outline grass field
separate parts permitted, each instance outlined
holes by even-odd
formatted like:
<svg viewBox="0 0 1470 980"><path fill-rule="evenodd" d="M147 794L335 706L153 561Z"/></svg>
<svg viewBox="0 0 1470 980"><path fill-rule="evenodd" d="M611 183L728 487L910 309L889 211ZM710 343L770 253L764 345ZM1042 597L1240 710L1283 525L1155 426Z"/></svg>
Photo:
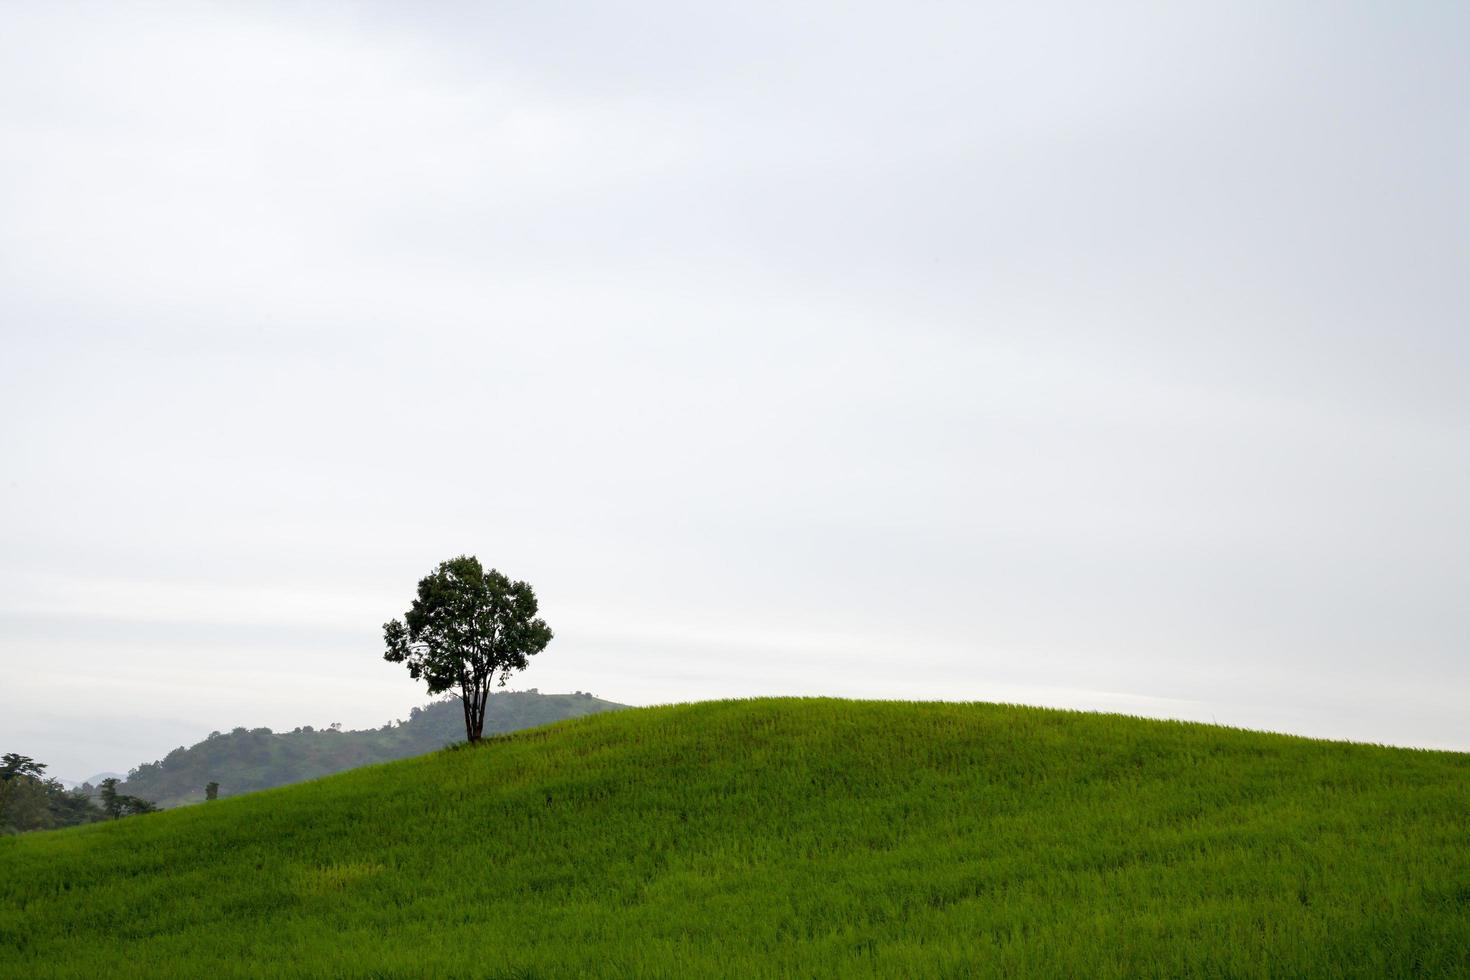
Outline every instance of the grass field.
<svg viewBox="0 0 1470 980"><path fill-rule="evenodd" d="M120 822L0 840L0 974L15 975L664 976L1470 976L1470 756L1323 742L1199 725L996 705L781 699L709 703L602 714L304 784Z"/></svg>

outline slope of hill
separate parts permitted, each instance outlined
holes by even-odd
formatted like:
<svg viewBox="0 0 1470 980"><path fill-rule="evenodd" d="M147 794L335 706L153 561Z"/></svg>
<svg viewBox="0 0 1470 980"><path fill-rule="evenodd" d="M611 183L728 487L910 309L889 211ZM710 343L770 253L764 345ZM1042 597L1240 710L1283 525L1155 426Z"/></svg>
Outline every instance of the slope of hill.
<svg viewBox="0 0 1470 980"><path fill-rule="evenodd" d="M458 701L440 701L413 710L405 722L391 722L378 729L350 730L299 728L291 732L273 733L269 728L241 729L215 734L191 747L178 747L162 759L133 768L120 790L167 807L204 800L206 783L219 782L221 798L307 780L364 765L412 757L465 739L462 711ZM493 693L486 707L485 735L507 732L626 707L585 694L546 694L502 691Z"/></svg>
<svg viewBox="0 0 1470 980"><path fill-rule="evenodd" d="M585 718L296 786L100 825L0 840L0 961L23 975L185 975L502 976L1337 976L1464 975L1470 959L1470 755L1323 742L1199 725L986 704L930 704L778 699L638 709Z"/></svg>

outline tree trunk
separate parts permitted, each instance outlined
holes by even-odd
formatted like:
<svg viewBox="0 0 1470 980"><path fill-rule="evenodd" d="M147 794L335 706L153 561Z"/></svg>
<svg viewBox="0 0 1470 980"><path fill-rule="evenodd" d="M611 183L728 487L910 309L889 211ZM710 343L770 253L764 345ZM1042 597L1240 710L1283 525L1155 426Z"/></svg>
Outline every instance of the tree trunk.
<svg viewBox="0 0 1470 980"><path fill-rule="evenodd" d="M482 739L486 700L488 693L488 687L476 693L476 700L473 718L473 730L470 741L478 741Z"/></svg>
<svg viewBox="0 0 1470 980"><path fill-rule="evenodd" d="M466 728L467 741L472 744L481 740L483 731L485 708L489 692L488 684L476 687L463 692L461 698Z"/></svg>
<svg viewBox="0 0 1470 980"><path fill-rule="evenodd" d="M473 712L472 698L461 695L461 699L468 742L473 743L479 739L480 733L474 724L472 710Z"/></svg>

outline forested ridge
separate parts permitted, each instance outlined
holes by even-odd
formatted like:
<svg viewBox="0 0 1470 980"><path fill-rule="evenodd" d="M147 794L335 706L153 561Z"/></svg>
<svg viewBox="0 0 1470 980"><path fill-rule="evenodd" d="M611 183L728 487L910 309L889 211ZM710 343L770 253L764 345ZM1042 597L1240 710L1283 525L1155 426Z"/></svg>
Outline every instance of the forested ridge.
<svg viewBox="0 0 1470 980"><path fill-rule="evenodd" d="M132 768L122 788L125 792L166 807L204 800L207 783L219 782L219 796L226 797L311 779L360 766L412 757L464 740L464 720L458 700L444 700L413 708L408 719L391 721L376 729L350 730L304 726L285 732L239 727L227 732L214 732L193 746L176 748L161 759ZM497 692L490 697L486 709L485 734L502 733L626 707L585 693L549 694L530 692Z"/></svg>

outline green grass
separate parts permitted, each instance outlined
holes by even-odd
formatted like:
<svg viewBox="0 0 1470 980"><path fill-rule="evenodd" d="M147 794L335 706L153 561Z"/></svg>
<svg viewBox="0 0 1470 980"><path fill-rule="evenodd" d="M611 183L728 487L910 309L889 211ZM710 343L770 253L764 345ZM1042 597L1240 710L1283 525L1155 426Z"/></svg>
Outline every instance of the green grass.
<svg viewBox="0 0 1470 980"><path fill-rule="evenodd" d="M1470 756L1316 741L1207 726L1008 706L783 699L708 703L597 715L309 783L120 822L0 840L0 973L10 975L664 976L1470 976Z"/></svg>
<svg viewBox="0 0 1470 980"><path fill-rule="evenodd" d="M456 701L442 701L414 709L408 720L374 729L339 731L328 729L274 733L268 728L217 733L190 747L180 746L162 759L135 767L119 790L167 807L204 801L206 783L218 781L222 798L303 781L353 768L420 755L464 739L462 706ZM497 691L488 699L484 730L487 735L538 726L560 720L627 707L587 695Z"/></svg>

